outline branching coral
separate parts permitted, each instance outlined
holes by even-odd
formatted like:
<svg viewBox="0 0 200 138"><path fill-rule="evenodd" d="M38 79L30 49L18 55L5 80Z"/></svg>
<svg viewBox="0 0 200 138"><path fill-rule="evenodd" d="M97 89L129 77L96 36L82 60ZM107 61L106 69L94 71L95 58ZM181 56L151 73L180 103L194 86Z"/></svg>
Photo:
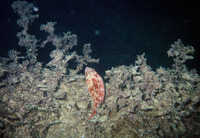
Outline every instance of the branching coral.
<svg viewBox="0 0 200 138"><path fill-rule="evenodd" d="M50 113L56 112L58 114L59 99L66 99L66 93L70 88L68 87L63 90L59 89L64 80L68 83L75 81L80 78L78 74L87 63L98 63L98 60L92 58L88 55L91 53L90 44L85 44L83 47L83 55L78 55L73 49L74 46L77 45L77 37L75 34L71 34L71 32L64 33L63 36L59 36L54 33L55 28L54 27L55 23L51 22L41 25L40 30L49 33L46 39L47 40L39 41L35 35L28 34L29 24L39 17L39 15L33 15L33 4L25 1L17 1L12 3L12 7L16 13L21 17L18 19L17 23L23 30L17 34L19 41L18 45L26 49L26 54L22 54L15 50L10 50L8 54L8 58L0 58L0 75L1 79L0 83L1 89L0 88L1 100L1 111L0 115L12 114L16 114L20 120L23 125L24 129L27 129L27 125L23 123L31 124L31 122L35 122L33 126L37 126L37 122L46 119L37 119L43 116L47 119ZM37 53L40 48L44 48L47 43L51 43L55 48L50 54L51 60L45 65L37 61ZM69 61L75 62L78 67L74 70L70 69L70 66L67 65ZM48 123L42 127L41 132L42 136L45 132L45 128L49 127L47 124L51 124L53 123ZM7 132L11 131L9 126L3 131ZM22 136L24 132L20 132L19 136ZM17 126L18 121L12 124ZM10 126L13 122L5 122L9 124ZM19 128L16 132L23 129ZM11 119L11 118L7 116L5 117ZM26 130L30 132L33 130Z"/></svg>
<svg viewBox="0 0 200 138"><path fill-rule="evenodd" d="M183 63L188 59L194 58L188 54L194 53L194 48L183 45L179 39L178 41L174 43L168 52L168 55L174 57L174 63L172 69L165 69L161 67L156 70L156 72L152 71L150 66L146 65L146 59L144 55L139 56L134 66L120 66L107 71L106 72L106 80L108 77L109 81L107 85L107 91L111 92L111 94L107 95L107 100L106 104L110 112L116 111L118 116L110 116L113 114L109 114L110 118L115 118L115 120L119 120L123 118L131 118L131 122L137 123L141 125L144 124L145 119L145 127L139 128L135 127L135 131L131 134L139 136L151 136L165 137L163 136L172 137L176 137L180 136L185 135L188 130L187 127L191 124L183 123L188 119L185 117L190 117L195 120L195 116L199 113L199 106L193 106L200 102L199 96L200 96L199 90L200 78L195 69L188 71L187 67ZM114 128L120 127L114 125L120 125L114 123L111 121L109 122L115 126ZM193 127L191 131L195 131L195 127ZM194 123L194 126L200 123L196 120L199 123ZM118 110L116 110L116 104Z"/></svg>
<svg viewBox="0 0 200 138"><path fill-rule="evenodd" d="M51 22L41 25L40 30L48 33L47 39L39 41L35 36L28 33L29 24L40 15L34 15L32 10L33 4L23 1L17 1L12 4L13 9L21 18L16 22L23 30L16 35L19 39L19 46L25 48L27 54L22 54L15 50L8 51L8 58L0 58L0 110L0 123L1 135L5 137L82 137L144 137L170 137L193 136L200 133L196 128L200 127L199 117L200 109L200 78L195 69L189 71L184 63L188 59L193 59L191 55L194 51L194 48L190 46L184 46L180 40L176 41L171 47L168 52L168 56L173 57L174 63L172 68L166 69L161 67L153 71L146 61L145 54L138 56L134 65L113 67L111 70L107 70L105 75L106 83L105 82L106 93L105 100L102 106L97 109L97 114L90 120L87 119L91 113L92 104L83 74L79 73L87 63L98 63L98 60L92 58L89 54L91 53L90 44L83 45L83 55L79 55L72 49L77 43L77 36L69 32L65 33L61 36L55 35L55 22ZM45 65L37 61L38 50L47 46L47 43L51 43L55 48L50 54L51 60ZM71 69L68 62L74 62L76 69Z"/></svg>

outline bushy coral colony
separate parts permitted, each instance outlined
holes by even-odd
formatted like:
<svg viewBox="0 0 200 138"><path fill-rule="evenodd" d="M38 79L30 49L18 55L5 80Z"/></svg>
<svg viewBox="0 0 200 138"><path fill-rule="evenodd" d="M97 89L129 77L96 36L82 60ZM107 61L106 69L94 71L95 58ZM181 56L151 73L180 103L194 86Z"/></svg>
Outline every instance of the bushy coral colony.
<svg viewBox="0 0 200 138"><path fill-rule="evenodd" d="M95 81L95 88L86 82L87 78L79 72L90 62L95 63L99 62L88 55L91 53L90 44L83 45L83 55L79 55L72 49L77 43L77 36L69 32L59 36L54 33L55 22L48 22L47 24L41 25L40 30L49 33L45 41L39 41L35 36L28 33L29 26L39 15L33 15L33 4L25 1L15 1L12 5L13 10L20 16L17 23L23 30L17 34L19 41L18 45L26 49L26 54L24 55L13 49L8 52L8 58L0 58L0 130L0 136L7 137L107 137L170 137L193 136L200 135L200 123L199 119L200 105L200 78L195 69L188 70L185 64L186 60L193 58L192 54L195 49L191 46L186 46L179 40L175 42L167 52L168 56L173 58L174 62L171 68L166 69L161 67L153 71L146 61L145 54L138 56L134 65L113 67L105 72L105 93L98 87L97 94L94 96L87 91L95 89L98 85L102 86L103 81ZM38 50L47 46L47 43L51 43L55 48L50 54L51 60L45 65L37 60ZM72 69L69 65L69 61L76 63L76 69ZM96 105L103 102L103 104L96 109ZM92 106L95 105L94 111ZM87 88L87 84L91 86Z"/></svg>

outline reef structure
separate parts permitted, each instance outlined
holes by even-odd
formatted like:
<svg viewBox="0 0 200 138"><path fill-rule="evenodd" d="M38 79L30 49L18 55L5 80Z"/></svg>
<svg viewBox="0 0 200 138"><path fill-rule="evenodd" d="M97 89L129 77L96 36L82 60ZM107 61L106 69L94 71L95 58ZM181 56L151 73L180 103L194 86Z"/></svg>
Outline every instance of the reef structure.
<svg viewBox="0 0 200 138"><path fill-rule="evenodd" d="M168 56L173 58L174 62L171 68L166 69L161 67L153 71L146 61L145 54L139 55L134 65L127 66L123 65L105 71L105 95L104 104L98 108L98 112L89 121L87 117L91 114L92 102L85 80L85 76L79 72L89 63L98 63L98 59L93 59L89 54L91 53L90 44L83 45L83 55L79 55L73 48L77 43L77 36L70 32L64 33L62 37L55 34L55 22L51 22L41 25L40 30L48 33L47 39L41 41L37 40L35 36L28 33L29 24L39 16L33 14L33 4L25 1L15 1L12 5L13 10L20 16L17 23L23 30L17 34L19 41L18 45L26 49L25 57L19 51L13 50L8 51L8 58L0 58L0 120L0 136L5 137L104 137L175 137L200 136L200 121L199 117L200 109L200 77L195 69L190 70L186 67L185 62L193 57L194 48L191 46L186 46L179 40L175 42L167 52ZM46 47L47 43L51 43L55 48L50 54L51 60L45 65L37 61L38 50ZM76 65L76 69L70 68L69 63L71 61Z"/></svg>

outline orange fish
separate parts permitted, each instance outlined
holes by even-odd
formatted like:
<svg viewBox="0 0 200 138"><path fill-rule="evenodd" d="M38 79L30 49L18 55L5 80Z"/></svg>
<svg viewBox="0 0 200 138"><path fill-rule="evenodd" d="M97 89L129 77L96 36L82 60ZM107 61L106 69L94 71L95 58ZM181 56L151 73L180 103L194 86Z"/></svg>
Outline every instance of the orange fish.
<svg viewBox="0 0 200 138"><path fill-rule="evenodd" d="M88 67L86 67L85 70L86 83L87 83L88 90L90 93L93 99L93 105L94 103L93 110L93 111L89 118L89 119L93 117L96 113L96 109L98 104L103 103L105 93L103 80L102 79L100 75L93 69Z"/></svg>

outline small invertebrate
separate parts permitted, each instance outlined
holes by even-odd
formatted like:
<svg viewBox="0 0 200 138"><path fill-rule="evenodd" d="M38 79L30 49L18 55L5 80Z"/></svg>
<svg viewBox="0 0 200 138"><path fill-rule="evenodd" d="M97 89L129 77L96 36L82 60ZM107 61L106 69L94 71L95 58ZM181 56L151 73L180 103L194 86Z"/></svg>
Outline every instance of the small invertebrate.
<svg viewBox="0 0 200 138"><path fill-rule="evenodd" d="M87 82L88 91L90 92L92 99L93 97L93 102L94 106L93 107L93 111L89 118L89 119L93 117L96 113L96 111L97 105L103 102L105 93L103 80L102 79L100 75L93 69L88 67L86 67L85 70L86 84Z"/></svg>

